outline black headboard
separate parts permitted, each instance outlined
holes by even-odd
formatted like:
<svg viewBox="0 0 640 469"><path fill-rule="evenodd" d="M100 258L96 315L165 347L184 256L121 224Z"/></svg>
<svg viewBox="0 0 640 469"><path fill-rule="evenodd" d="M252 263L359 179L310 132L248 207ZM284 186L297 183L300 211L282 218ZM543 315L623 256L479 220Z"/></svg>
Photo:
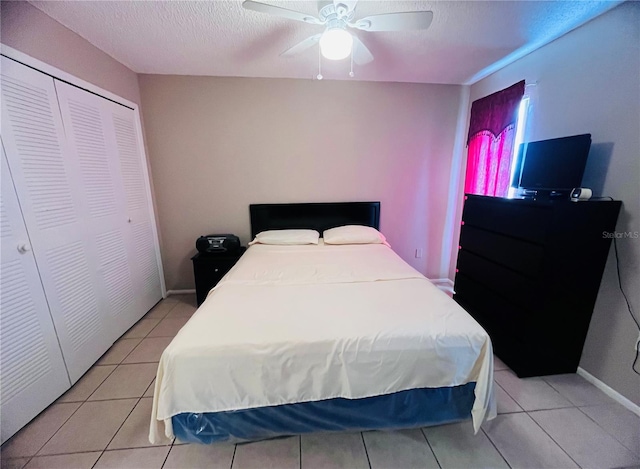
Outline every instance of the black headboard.
<svg viewBox="0 0 640 469"><path fill-rule="evenodd" d="M289 229L315 229L322 235L324 230L343 225L364 225L379 229L380 209L380 202L341 202L339 203L305 203L283 204L250 204L250 213L252 239L258 233L266 230Z"/></svg>

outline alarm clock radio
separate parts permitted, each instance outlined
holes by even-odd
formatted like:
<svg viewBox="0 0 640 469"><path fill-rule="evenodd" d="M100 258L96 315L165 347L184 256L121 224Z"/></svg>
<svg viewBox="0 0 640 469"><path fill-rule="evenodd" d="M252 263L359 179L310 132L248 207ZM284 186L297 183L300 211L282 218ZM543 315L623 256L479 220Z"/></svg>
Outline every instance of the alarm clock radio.
<svg viewBox="0 0 640 469"><path fill-rule="evenodd" d="M202 253L227 253L236 252L240 247L240 241L238 237L232 234L209 234L198 238L196 242L196 249Z"/></svg>

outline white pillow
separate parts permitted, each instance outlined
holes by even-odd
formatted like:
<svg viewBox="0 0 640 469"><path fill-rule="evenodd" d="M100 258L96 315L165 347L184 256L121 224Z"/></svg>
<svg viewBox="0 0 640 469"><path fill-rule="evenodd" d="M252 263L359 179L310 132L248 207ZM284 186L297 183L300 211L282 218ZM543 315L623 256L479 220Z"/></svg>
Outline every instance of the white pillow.
<svg viewBox="0 0 640 469"><path fill-rule="evenodd" d="M319 232L315 230L301 229L285 229L281 230L271 230L258 233L253 241L248 244L250 245L257 244L284 245L295 245L318 244L319 236Z"/></svg>
<svg viewBox="0 0 640 469"><path fill-rule="evenodd" d="M342 244L385 244L389 246L384 235L374 228L360 225L347 225L326 230L325 230L323 235L324 243L337 245Z"/></svg>

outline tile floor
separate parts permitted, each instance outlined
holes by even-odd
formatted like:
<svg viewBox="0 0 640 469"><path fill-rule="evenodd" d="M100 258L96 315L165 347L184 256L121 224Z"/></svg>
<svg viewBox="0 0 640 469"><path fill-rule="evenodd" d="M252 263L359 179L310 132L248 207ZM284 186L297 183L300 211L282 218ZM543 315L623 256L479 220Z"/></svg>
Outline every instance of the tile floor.
<svg viewBox="0 0 640 469"><path fill-rule="evenodd" d="M159 468L282 469L315 469L346 468L350 469L443 468L640 468L640 418L612 400L578 375L563 375L540 378L519 379L497 358L495 376L499 416L474 436L469 422L436 427L398 431L307 435L246 444L186 445L175 442L171 445L152 446L147 438L155 372L162 351L195 310L195 299L191 296L173 296L161 302L122 337L71 389L1 448L1 467L19 469Z"/></svg>

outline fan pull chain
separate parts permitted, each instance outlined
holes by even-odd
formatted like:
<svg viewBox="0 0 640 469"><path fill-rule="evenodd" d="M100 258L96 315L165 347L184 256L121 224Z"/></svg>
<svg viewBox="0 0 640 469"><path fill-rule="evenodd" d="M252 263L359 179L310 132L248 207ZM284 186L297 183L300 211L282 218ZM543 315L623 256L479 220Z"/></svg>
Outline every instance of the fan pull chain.
<svg viewBox="0 0 640 469"><path fill-rule="evenodd" d="M354 61L353 58L353 50L352 48L351 57L351 66L350 70L349 75L352 79L354 77L353 66Z"/></svg>
<svg viewBox="0 0 640 469"><path fill-rule="evenodd" d="M318 66L319 68L319 72L316 78L319 80L323 80L323 76L321 72L321 60L322 56L320 48L318 48L319 56Z"/></svg>

